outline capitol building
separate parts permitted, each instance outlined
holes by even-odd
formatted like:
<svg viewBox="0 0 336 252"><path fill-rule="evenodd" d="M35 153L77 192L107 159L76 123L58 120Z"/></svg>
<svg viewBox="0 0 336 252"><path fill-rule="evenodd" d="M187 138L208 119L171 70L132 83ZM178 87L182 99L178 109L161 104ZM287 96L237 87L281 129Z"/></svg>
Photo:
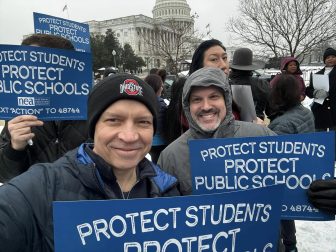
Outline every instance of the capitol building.
<svg viewBox="0 0 336 252"><path fill-rule="evenodd" d="M166 43L173 46L176 38L173 30L167 25L170 20L174 20L190 27L190 34L192 34L194 30L194 21L191 15L191 9L186 0L156 0L155 6L152 8L153 18L141 14L100 21L96 21L94 20L86 22L89 26L91 33L104 35L107 30L110 29L114 32L122 47L127 43L131 45L136 55L142 57L146 63L148 68L165 66L167 62L165 60L151 41L158 39L158 33L156 32L159 26L161 39ZM192 57L189 54L189 59Z"/></svg>

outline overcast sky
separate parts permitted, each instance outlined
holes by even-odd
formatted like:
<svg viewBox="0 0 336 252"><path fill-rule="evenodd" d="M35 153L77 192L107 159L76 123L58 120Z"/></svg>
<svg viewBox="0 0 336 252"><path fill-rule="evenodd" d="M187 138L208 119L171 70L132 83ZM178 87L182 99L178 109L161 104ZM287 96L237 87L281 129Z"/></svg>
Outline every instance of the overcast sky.
<svg viewBox="0 0 336 252"><path fill-rule="evenodd" d="M21 44L22 36L33 32L33 12L37 12L68 19L79 22L94 20L98 21L138 14L143 14L152 18L152 10L155 4L156 0L0 0L0 44ZM231 36L226 31L225 26L228 19L236 14L239 0L231 0L227 1L221 0L187 0L192 13L197 13L199 17L196 21L195 28L201 32L205 33L205 26L210 22L211 36L220 40L227 46L232 44ZM66 3L68 7L68 11L61 11Z"/></svg>

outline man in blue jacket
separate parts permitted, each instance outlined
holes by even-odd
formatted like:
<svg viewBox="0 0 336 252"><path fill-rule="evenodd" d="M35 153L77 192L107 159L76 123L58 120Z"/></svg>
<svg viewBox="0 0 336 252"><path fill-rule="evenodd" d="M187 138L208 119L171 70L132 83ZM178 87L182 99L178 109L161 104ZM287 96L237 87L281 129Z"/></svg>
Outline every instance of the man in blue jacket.
<svg viewBox="0 0 336 252"><path fill-rule="evenodd" d="M156 96L152 88L142 80L134 76L126 74L117 74L105 78L92 89L88 99L88 125L89 135L93 140L93 144L85 143L79 147L67 153L53 163L47 163L35 164L26 172L16 177L0 188L0 247L2 251L54 251L52 207L52 201L95 200L114 199L149 198L180 195L177 189L177 179L165 173L144 157L151 148L152 138L156 131L157 119L157 101Z"/></svg>

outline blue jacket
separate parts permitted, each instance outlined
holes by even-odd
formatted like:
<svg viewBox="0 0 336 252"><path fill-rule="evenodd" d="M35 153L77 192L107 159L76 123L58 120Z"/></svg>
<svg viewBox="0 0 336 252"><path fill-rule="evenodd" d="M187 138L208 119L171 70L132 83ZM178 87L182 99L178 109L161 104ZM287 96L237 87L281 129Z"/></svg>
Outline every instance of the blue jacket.
<svg viewBox="0 0 336 252"><path fill-rule="evenodd" d="M32 251L36 252L41 251L54 251L53 236L52 201L61 201L90 200L117 199L122 199L123 195L110 166L102 159L93 153L89 144L82 144L80 147L67 153L62 157L53 163L47 163L35 164L26 172L14 178L7 184L0 187L0 250L9 252L14 251ZM129 198L149 198L180 195L176 187L177 179L162 171L147 159L143 159L138 166L138 182L132 189L129 194Z"/></svg>

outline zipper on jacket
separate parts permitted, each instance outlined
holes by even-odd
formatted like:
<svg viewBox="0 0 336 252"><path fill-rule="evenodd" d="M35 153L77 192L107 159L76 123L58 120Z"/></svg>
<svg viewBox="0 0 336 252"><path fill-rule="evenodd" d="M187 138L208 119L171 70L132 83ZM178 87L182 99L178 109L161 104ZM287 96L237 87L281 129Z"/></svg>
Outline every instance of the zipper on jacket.
<svg viewBox="0 0 336 252"><path fill-rule="evenodd" d="M96 165L97 164L93 163L93 170L92 168L93 176L94 180L97 182L98 186L98 187L100 191L105 197L105 199L109 199L108 195L107 194L104 189L104 183L100 176L98 169L97 170ZM99 176L100 178L97 177Z"/></svg>
<svg viewBox="0 0 336 252"><path fill-rule="evenodd" d="M56 146L57 156L64 155L61 153L60 144L59 146L59 141L60 131L61 121L55 121L54 124L55 122L56 132L55 130L56 134L56 137L54 143Z"/></svg>

